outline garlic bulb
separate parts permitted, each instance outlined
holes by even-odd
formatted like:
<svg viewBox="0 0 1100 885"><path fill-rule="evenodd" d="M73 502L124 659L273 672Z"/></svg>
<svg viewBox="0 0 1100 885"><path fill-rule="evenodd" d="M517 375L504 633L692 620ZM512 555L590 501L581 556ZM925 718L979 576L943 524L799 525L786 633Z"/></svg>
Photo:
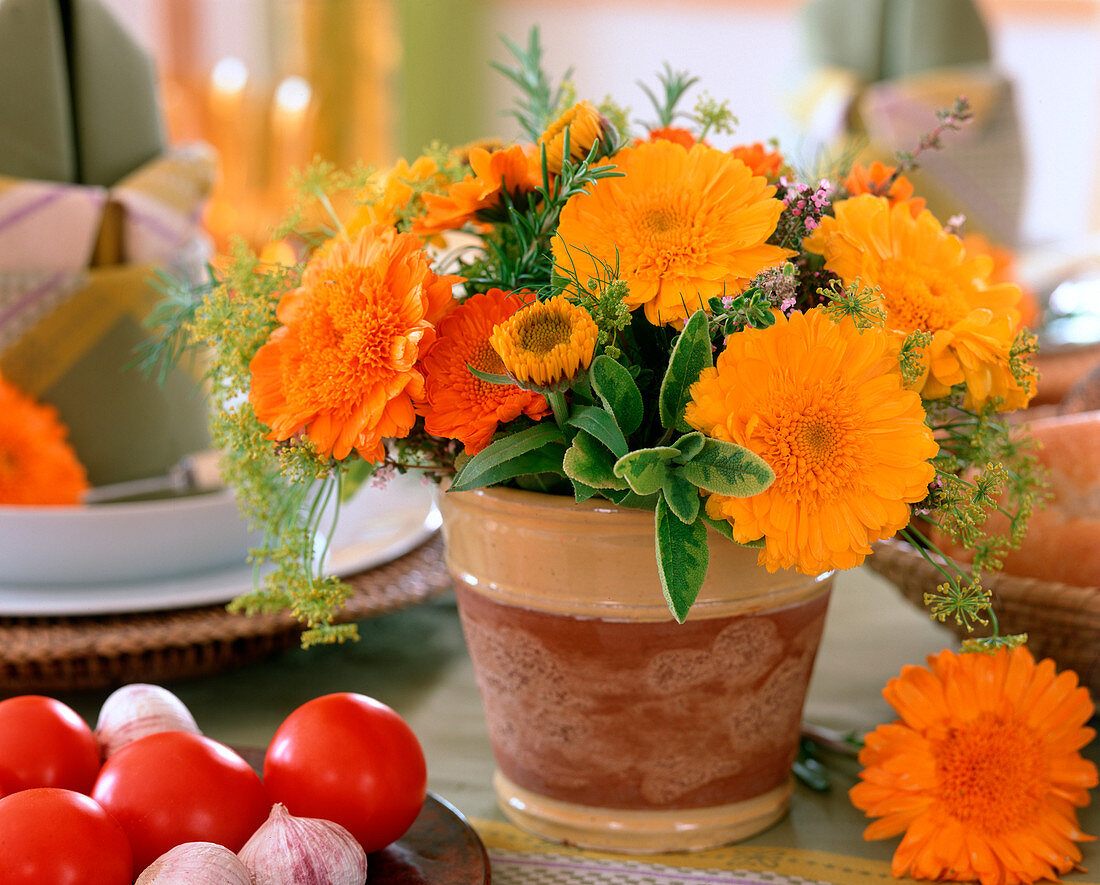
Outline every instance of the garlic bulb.
<svg viewBox="0 0 1100 885"><path fill-rule="evenodd" d="M223 846L209 842L188 842L177 846L162 855L142 872L134 885L252 885L252 879L245 865L236 854Z"/></svg>
<svg viewBox="0 0 1100 885"><path fill-rule="evenodd" d="M341 825L325 820L292 816L282 803L275 803L267 820L253 835L241 850L239 856L254 879L255 885L364 885L367 874L367 856L359 842Z"/></svg>
<svg viewBox="0 0 1100 885"><path fill-rule="evenodd" d="M201 733L191 713L179 698L165 688L155 685L136 683L120 687L108 697L101 708L95 732L104 759L108 758L124 746L146 735L166 731L185 731L197 734Z"/></svg>

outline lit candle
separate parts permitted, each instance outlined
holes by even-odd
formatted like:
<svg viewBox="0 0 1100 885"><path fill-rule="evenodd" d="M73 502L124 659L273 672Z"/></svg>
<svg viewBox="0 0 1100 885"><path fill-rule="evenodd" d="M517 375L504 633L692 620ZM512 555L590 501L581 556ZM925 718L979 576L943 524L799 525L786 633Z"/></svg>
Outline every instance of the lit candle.
<svg viewBox="0 0 1100 885"><path fill-rule="evenodd" d="M209 92L210 136L221 157L221 179L211 207L206 216L207 225L221 246L232 233L241 232L247 216L248 164L245 152L247 144L242 131L246 88L249 77L247 67L241 59L234 57L225 57L212 68Z"/></svg>
<svg viewBox="0 0 1100 885"><path fill-rule="evenodd" d="M279 83L275 91L272 105L270 122L272 142L271 165L272 197L281 203L285 197L284 186L292 169L304 167L311 160L312 134L312 119L314 110L313 91L309 82L301 76L288 76Z"/></svg>

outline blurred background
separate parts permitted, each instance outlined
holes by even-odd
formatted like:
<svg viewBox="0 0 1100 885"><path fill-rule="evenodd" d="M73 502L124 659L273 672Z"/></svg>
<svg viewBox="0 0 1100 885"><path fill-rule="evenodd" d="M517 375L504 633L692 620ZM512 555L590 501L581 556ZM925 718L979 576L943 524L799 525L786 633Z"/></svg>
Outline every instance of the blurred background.
<svg viewBox="0 0 1100 885"><path fill-rule="evenodd" d="M345 167L357 161L385 166L400 156L412 158L433 139L454 145L485 136L516 137L515 127L503 113L513 97L508 82L486 63L507 58L500 34L522 44L532 24L541 26L546 68L553 77L573 67L578 96L598 100L609 95L644 120L650 110L636 80L650 82L663 62L699 75L711 96L728 100L740 123L734 141L748 142L778 137L786 157L810 167L844 130L886 155L935 123L929 97L967 91L979 117L946 153L946 167L932 170L941 185L957 193L976 180L985 191L971 194L968 218L1008 245L1038 250L1042 261L1072 260L1100 227L1098 113L1100 98L1100 6L1095 0L928 0L558 0L108 0L107 4L154 58L159 70L171 142L202 139L218 148L222 167L205 222L220 247L231 230L260 245L284 203L287 172L317 153Z"/></svg>

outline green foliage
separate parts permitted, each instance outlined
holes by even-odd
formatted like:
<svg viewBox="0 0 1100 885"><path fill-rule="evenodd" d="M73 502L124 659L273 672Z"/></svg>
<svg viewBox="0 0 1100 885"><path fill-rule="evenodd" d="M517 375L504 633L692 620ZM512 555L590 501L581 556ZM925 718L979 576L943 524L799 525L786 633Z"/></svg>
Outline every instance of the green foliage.
<svg viewBox="0 0 1100 885"><path fill-rule="evenodd" d="M595 143L585 158L575 164L569 158L569 138L566 130L561 173L551 178L546 165L545 147L542 148L542 184L531 194L523 196L523 203L517 203L511 195L503 194L506 225L497 225L496 233L487 235L485 240L488 251L486 260L469 265L464 273L471 291L481 292L493 288L512 290L530 289L547 296L553 293L545 282L552 278L554 269L551 242L556 230L561 210L572 196L586 191L589 186L605 178L623 176L612 164L594 165L601 149L599 142Z"/></svg>
<svg viewBox="0 0 1100 885"><path fill-rule="evenodd" d="M592 489L599 490L609 489L622 490L629 488L627 481L614 473L614 466L617 459L612 455L609 449L588 433L581 431L575 435L569 448L563 457L563 470L570 479Z"/></svg>
<svg viewBox="0 0 1100 885"><path fill-rule="evenodd" d="M703 448L707 439L700 431L694 431L682 436L673 442L674 446L679 449L681 454L674 459L680 463L685 463L691 461Z"/></svg>
<svg viewBox="0 0 1100 885"><path fill-rule="evenodd" d="M764 460L750 450L734 443L708 438L695 456L680 468L685 478L699 488L706 491L733 497L746 497L758 494L767 488L774 479L774 471Z"/></svg>
<svg viewBox="0 0 1100 885"><path fill-rule="evenodd" d="M547 127L557 116L562 105L566 90L564 82L553 88L542 66L542 51L538 27L532 27L526 49L522 49L505 37L500 37L517 63L512 68L497 62L490 62L491 66L515 84L520 89L516 108L509 112L519 123L526 138L536 142ZM568 81L572 74L572 67L562 77L562 81Z"/></svg>
<svg viewBox="0 0 1100 885"><path fill-rule="evenodd" d="M700 495L697 487L684 477L683 473L675 470L667 470L662 488L663 499L673 513L684 523L693 524L698 517L700 510Z"/></svg>
<svg viewBox="0 0 1100 885"><path fill-rule="evenodd" d="M618 358L622 354L617 342L619 334L631 324L631 312L625 300L629 290L627 284L616 277L616 272L605 266L598 278L590 279L584 286L576 278L576 269L558 266L554 269L569 281L566 289L576 297L576 302L590 314L598 329L597 348L602 350L609 358Z"/></svg>
<svg viewBox="0 0 1100 885"><path fill-rule="evenodd" d="M877 287L866 287L858 280L846 287L838 280L833 280L827 288L818 289L818 294L827 299L825 310L836 322L849 317L858 329L882 328L886 320L886 313L882 297Z"/></svg>
<svg viewBox="0 0 1100 885"><path fill-rule="evenodd" d="M644 408L641 393L633 377L627 369L610 357L601 354L594 359L590 369L590 382L592 390L599 398L607 412L613 416L623 434L629 436L638 430L643 420Z"/></svg>
<svg viewBox="0 0 1100 885"><path fill-rule="evenodd" d="M974 117L966 96L959 96L950 108L939 109L936 113L938 124L933 130L921 136L919 143L914 151L897 151L895 171L885 183L877 189L879 193L886 194L900 176L919 167L918 158L920 154L929 149L939 150L943 148L942 137L946 132L961 131L962 125Z"/></svg>
<svg viewBox="0 0 1100 885"><path fill-rule="evenodd" d="M147 377L154 376L157 383L163 385L171 368L179 363L184 354L195 350L189 333L203 299L213 288L214 269L208 266L206 270L209 282L198 284L160 268L156 269L152 285L161 297L142 323L152 333L135 348L135 359L125 368L136 368Z"/></svg>
<svg viewBox="0 0 1100 885"><path fill-rule="evenodd" d="M949 581L937 586L936 591L925 594L923 601L935 620L944 623L950 618L971 633L976 625L986 625L990 623L984 615L991 609L991 597L989 591L982 587L978 578L963 582Z"/></svg>
<svg viewBox="0 0 1100 885"><path fill-rule="evenodd" d="M763 271L740 293L711 298L708 303L712 333L728 336L740 331L747 327L766 328L775 323L774 309L793 299L796 293L796 272L794 266L788 262L780 268L774 268Z"/></svg>
<svg viewBox="0 0 1100 885"><path fill-rule="evenodd" d="M907 335L903 341L899 355L901 374L904 382L911 387L915 386L924 375L926 368L924 350L931 345L933 336L931 332L919 330Z"/></svg>
<svg viewBox="0 0 1100 885"><path fill-rule="evenodd" d="M670 126L678 115L677 106L687 91L694 85L699 82L699 78L684 71L675 71L666 61L662 72L658 73L659 95L639 80L637 85L643 90L657 114L656 124L644 124L651 130Z"/></svg>
<svg viewBox="0 0 1100 885"><path fill-rule="evenodd" d="M572 412L567 422L571 426L584 430L600 441L617 457L622 457L627 454L628 448L626 440L613 414L595 406L583 406Z"/></svg>
<svg viewBox="0 0 1100 885"><path fill-rule="evenodd" d="M520 475L554 469L560 469L565 452L563 446L560 452L551 444L563 442L563 434L557 426L547 423L540 423L495 440L463 464L454 477L451 487L454 491L468 490L501 483Z"/></svg>
<svg viewBox="0 0 1100 885"><path fill-rule="evenodd" d="M711 133L726 134L732 134L739 122L730 109L728 100L718 101L704 92L697 101L692 117L699 129L698 141L704 141Z"/></svg>
<svg viewBox="0 0 1100 885"><path fill-rule="evenodd" d="M666 602L677 621L683 623L704 582L709 562L709 553L706 524L699 520L689 524L682 521L672 510L662 496L657 505L655 514L656 553L659 573Z"/></svg>
<svg viewBox="0 0 1100 885"><path fill-rule="evenodd" d="M658 492L664 484L667 471L666 463L679 455L680 451L673 447L655 447L636 450L620 458L614 465L614 475L625 480L633 491L640 496L646 496Z"/></svg>
<svg viewBox="0 0 1100 885"><path fill-rule="evenodd" d="M671 353L666 373L660 389L659 404L661 422L665 428L680 430L686 432L692 430L683 419L685 406L690 399L690 386L697 381L702 370L713 365L713 356L707 316L703 311L696 311L687 321Z"/></svg>

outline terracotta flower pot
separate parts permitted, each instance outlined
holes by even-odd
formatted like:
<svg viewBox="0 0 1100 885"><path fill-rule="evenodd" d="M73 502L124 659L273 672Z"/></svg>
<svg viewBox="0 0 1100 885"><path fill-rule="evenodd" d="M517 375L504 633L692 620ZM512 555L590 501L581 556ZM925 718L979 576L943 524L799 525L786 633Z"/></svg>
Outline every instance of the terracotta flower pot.
<svg viewBox="0 0 1100 885"><path fill-rule="evenodd" d="M497 765L495 787L503 812L518 825L550 839L602 850L643 852L702 849L746 838L770 826L785 813L792 789L790 770L798 746L802 708L825 617L832 575L814 578L792 573L770 574L756 564L756 553L713 534L707 581L685 624L675 623L662 597L656 563L652 512L616 508L604 501L576 504L569 498L505 489L442 494L448 564L454 579L464 632L476 671Z"/></svg>

